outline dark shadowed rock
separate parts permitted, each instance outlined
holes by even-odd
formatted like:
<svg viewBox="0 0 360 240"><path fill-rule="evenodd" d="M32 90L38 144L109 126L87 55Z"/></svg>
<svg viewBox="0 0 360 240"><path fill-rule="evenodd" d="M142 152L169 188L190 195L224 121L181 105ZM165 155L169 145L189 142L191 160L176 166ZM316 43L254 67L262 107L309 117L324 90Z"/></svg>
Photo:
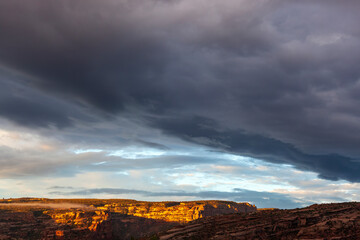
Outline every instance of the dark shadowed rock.
<svg viewBox="0 0 360 240"><path fill-rule="evenodd" d="M211 217L197 220L184 225L177 226L156 236L161 240L182 240L189 239L206 240L211 239L215 240L232 239L242 240L253 239L271 239L275 240L300 239L360 239L360 203L341 203L337 204L329 204L313 205L307 208L288 210L270 210L259 211L247 214L234 214Z"/></svg>

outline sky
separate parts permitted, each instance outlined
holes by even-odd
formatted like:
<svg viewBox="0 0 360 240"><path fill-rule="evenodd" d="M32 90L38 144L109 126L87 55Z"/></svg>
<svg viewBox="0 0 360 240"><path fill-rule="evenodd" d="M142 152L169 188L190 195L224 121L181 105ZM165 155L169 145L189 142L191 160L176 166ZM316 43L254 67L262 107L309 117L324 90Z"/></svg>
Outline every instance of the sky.
<svg viewBox="0 0 360 240"><path fill-rule="evenodd" d="M127 198L150 201L214 199L253 203L259 207L293 208L328 202L360 201L360 27L360 2L356 0L314 0L310 1L270 0L66 0L59 1L39 0L0 0L0 197L97 198Z"/></svg>

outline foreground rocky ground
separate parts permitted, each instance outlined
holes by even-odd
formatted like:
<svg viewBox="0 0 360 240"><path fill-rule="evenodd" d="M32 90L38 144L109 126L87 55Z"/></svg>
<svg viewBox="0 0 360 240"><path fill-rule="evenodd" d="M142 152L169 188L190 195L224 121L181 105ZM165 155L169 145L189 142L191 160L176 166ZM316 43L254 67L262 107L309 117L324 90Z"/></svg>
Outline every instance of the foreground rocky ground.
<svg viewBox="0 0 360 240"><path fill-rule="evenodd" d="M246 203L239 203L224 201L169 202L143 202L132 200L128 200L112 199L108 200L90 199L51 199L23 198L21 199L9 199L0 201L0 240L15 239L42 239L46 240L55 239L70 239L74 240L81 239L125 239L138 238L153 235L159 232L164 231L172 227L205 217L235 213L247 213L256 211L256 207Z"/></svg>
<svg viewBox="0 0 360 240"><path fill-rule="evenodd" d="M307 208L287 210L269 210L259 211L247 214L234 214L210 217L194 221L187 224L177 226L167 231L157 235L157 239L164 240L170 239L175 240L192 239L203 240L245 239L267 239L271 240L304 239L319 239L328 240L333 239L350 240L355 240L360 239L360 203L342 203L338 204L329 204L313 205Z"/></svg>

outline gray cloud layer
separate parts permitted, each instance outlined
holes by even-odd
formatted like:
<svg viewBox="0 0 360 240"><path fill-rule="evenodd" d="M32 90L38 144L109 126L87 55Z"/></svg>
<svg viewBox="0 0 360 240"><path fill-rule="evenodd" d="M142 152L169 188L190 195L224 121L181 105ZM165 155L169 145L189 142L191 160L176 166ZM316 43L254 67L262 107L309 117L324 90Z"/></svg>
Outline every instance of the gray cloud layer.
<svg viewBox="0 0 360 240"><path fill-rule="evenodd" d="M339 180L339 178L354 182L360 182L360 162L350 158L335 154L318 155L312 154L307 154L299 150L292 145L275 139L259 135L250 134L240 130L219 130L219 126L213 121L199 117L195 117L190 119L183 119L179 118L165 119L158 121L152 120L166 133L181 137L186 140L222 150L224 151L265 160L274 163L289 164L294 165L301 170L319 172L319 177L330 180Z"/></svg>
<svg viewBox="0 0 360 240"><path fill-rule="evenodd" d="M360 32L358 26L360 5L359 1L304 1L298 2L281 0L271 1L217 1L188 0L166 1L155 0L115 1L71 1L51 2L43 0L26 1L15 0L0 2L0 63L4 68L21 73L26 80L15 79L6 72L1 75L0 116L25 126L69 128L75 127L74 121L91 122L88 112L106 119L126 114L151 127L157 128L168 134L193 142L225 151L257 157L271 162L291 164L301 169L317 172L320 177L333 180L342 179L358 182L360 148L359 93Z"/></svg>

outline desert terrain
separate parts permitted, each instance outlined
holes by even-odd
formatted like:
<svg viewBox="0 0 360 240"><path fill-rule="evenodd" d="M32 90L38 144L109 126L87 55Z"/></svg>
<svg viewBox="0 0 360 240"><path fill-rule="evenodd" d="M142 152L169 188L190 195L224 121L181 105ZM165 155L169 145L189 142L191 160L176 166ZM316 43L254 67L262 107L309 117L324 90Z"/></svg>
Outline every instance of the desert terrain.
<svg viewBox="0 0 360 240"><path fill-rule="evenodd" d="M226 214L256 212L256 207L248 203L238 203L226 201L169 202L145 202L132 200L116 199L54 199L32 198L22 198L18 199L5 199L0 202L0 240L15 239L42 239L44 240L55 239L134 239L155 236L160 232L164 231L172 227L182 225L197 219Z"/></svg>
<svg viewBox="0 0 360 240"><path fill-rule="evenodd" d="M0 201L0 240L26 239L33 240L37 239L46 240L54 239L65 240L97 239L120 240L130 239L153 240L175 240L196 239L203 240L212 239L216 240L229 239L322 239L360 239L360 203L353 202L328 204L317 204L304 208L284 210L274 208L260 209L248 203L239 203L228 201L216 201L162 202L149 202L121 199L55 199L33 198L21 198L17 199L5 199Z"/></svg>

